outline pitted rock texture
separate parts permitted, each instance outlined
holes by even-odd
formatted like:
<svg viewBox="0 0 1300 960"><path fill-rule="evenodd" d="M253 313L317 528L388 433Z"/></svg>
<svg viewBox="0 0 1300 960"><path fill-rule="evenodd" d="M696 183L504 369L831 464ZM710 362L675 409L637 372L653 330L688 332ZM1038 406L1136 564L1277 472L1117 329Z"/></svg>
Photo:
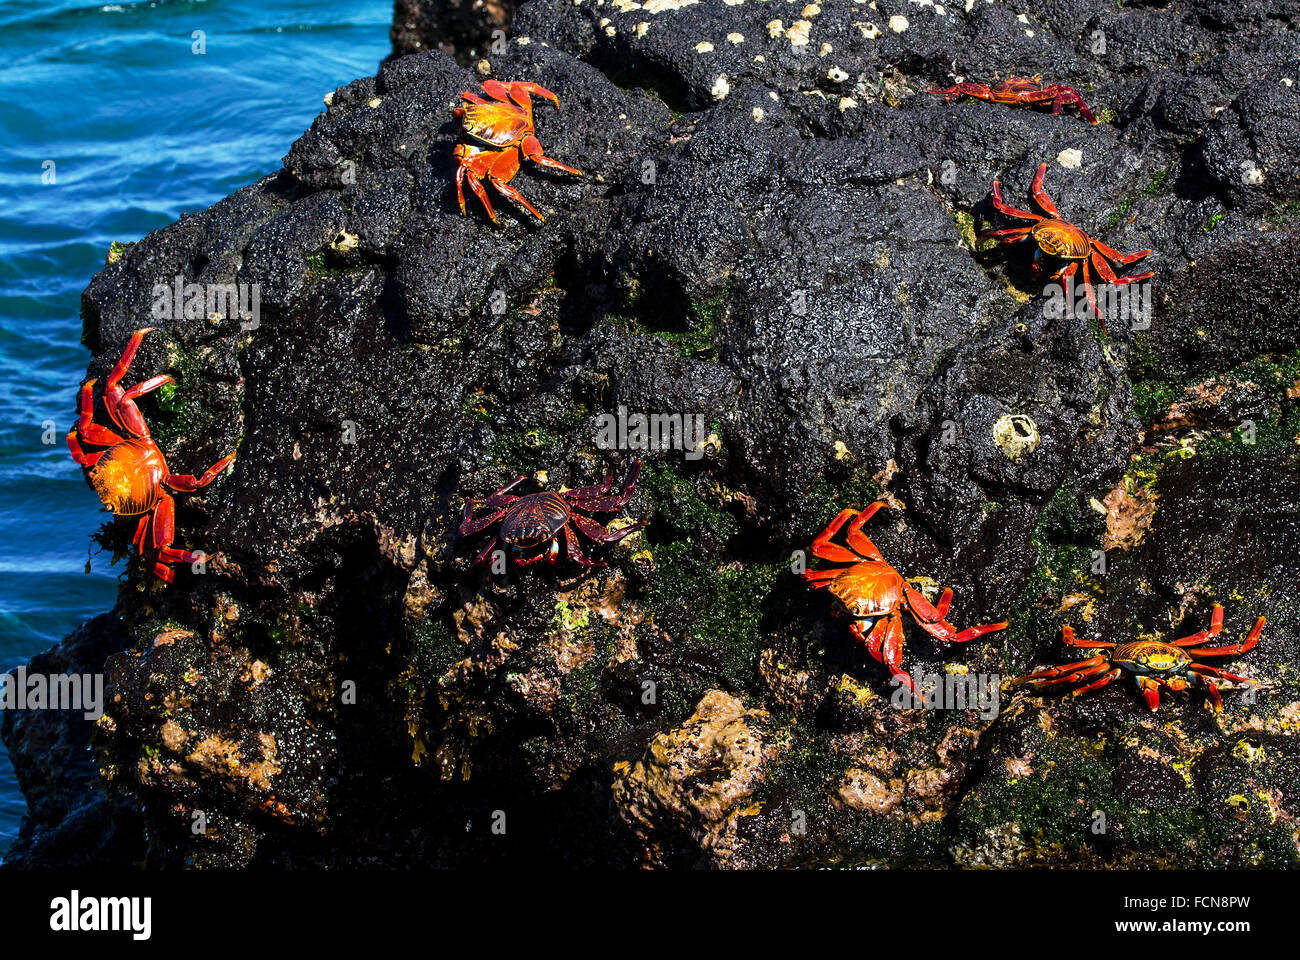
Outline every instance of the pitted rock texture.
<svg viewBox="0 0 1300 960"><path fill-rule="evenodd" d="M518 6L518 0L396 0L394 7L394 20L390 33L394 57L400 57L431 49L440 49L455 56L463 64L467 65L491 50L494 42L504 42L513 15Z"/></svg>
<svg viewBox="0 0 1300 960"><path fill-rule="evenodd" d="M400 57L337 92L276 174L127 247L84 292L85 337L101 379L135 327L152 324L131 376L171 372L178 387L140 403L171 465L180 471L238 449L233 471L179 505L179 544L221 553L165 590L132 557L118 606L129 648L113 661L112 704L96 738L100 769L148 822L148 863L202 866L517 863L714 866L1164 864L1181 849L1221 866L1295 864L1300 785L1295 766L1297 544L1300 324L1294 296L1300 187L1294 164L1300 5L1230 2L1117 8L1109 0L957 5L533 0L517 12L506 49L463 67L441 50ZM1010 628L955 648L908 625L903 666L924 676L992 678L997 709L898 710L888 674L790 569L835 513L880 498L889 503L867 531L890 562L932 598L951 585L956 626L1010 619ZM1064 660L1062 624L1111 642L1192 629L1218 600L1234 637L1266 613L1265 639L1230 669L1260 680L1251 702L1238 691L1217 718L1196 698L1169 701L1151 716L1127 681L1076 701L1014 694L996 680ZM590 484L643 460L638 492L614 523L648 520L646 528L595 554L608 567L469 568L486 537L455 538L463 504L527 474L519 492ZM975 233L1010 224L987 202L994 179L1021 206L1040 162L1061 213L1117 250L1151 249L1150 316L1096 322L1052 313L1028 243L983 250ZM453 107L486 76L535 80L559 94L563 112L539 101L536 129L548 155L585 171L581 179L526 164L513 182L548 218L541 224L500 198L501 225L456 204ZM681 796L657 806L631 803L626 771L723 697L768 714L743 789L707 817ZM959 77L988 83L1014 72L1076 85L1102 121L927 94ZM600 447L602 423L618 411L699 416L711 453ZM153 316L155 283L258 283L260 318ZM1037 441L1008 456L1006 423L1032 423ZM112 526L100 541L125 552L130 531ZM1092 809L1123 829L1093 833Z"/></svg>
<svg viewBox="0 0 1300 960"><path fill-rule="evenodd" d="M641 840L652 848L646 855L652 863L663 862L671 857L661 849L679 832L687 835L680 844L696 856L701 846L709 857L725 864L733 843L737 817L745 813L745 804L775 749L763 739L769 716L763 711L747 711L739 700L721 691L710 689L681 728L655 736L644 755L633 764L616 765L613 797L622 817Z"/></svg>

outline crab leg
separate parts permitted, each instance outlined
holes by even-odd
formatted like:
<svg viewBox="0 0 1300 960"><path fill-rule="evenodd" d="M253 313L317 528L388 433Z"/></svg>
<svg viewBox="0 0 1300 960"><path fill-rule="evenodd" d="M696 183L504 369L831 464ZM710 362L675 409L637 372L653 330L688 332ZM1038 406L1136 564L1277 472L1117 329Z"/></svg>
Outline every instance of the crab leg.
<svg viewBox="0 0 1300 960"><path fill-rule="evenodd" d="M860 512L852 508L845 508L814 540L810 550L814 556L827 560L854 563L861 561L863 557L846 548L831 542L833 538L851 517L865 515L867 520L884 505L880 501L872 504L865 510Z"/></svg>
<svg viewBox="0 0 1300 960"><path fill-rule="evenodd" d="M828 587L842 572L844 568L832 568L824 570L807 570L801 575L809 584L812 589L820 589Z"/></svg>
<svg viewBox="0 0 1300 960"><path fill-rule="evenodd" d="M1103 331L1105 330L1105 322L1097 303L1087 260L1086 259L1081 262L1083 284L1089 306L1093 313L1097 318Z"/></svg>
<svg viewBox="0 0 1300 960"><path fill-rule="evenodd" d="M1010 206L1003 201L1000 181L995 179L992 190L992 202L995 208L1004 214L1021 219L1040 221L1046 218L1034 213Z"/></svg>
<svg viewBox="0 0 1300 960"><path fill-rule="evenodd" d="M459 532L462 536L479 532L504 514L504 509L490 516L471 523L473 512L479 505L492 510L510 505L520 498L507 494L510 490L526 479L526 475L520 475L513 481L483 500L468 498L464 506Z"/></svg>
<svg viewBox="0 0 1300 960"><path fill-rule="evenodd" d="M800 575L805 579L810 580L833 580L843 572L844 568L829 568L818 570L807 570Z"/></svg>
<svg viewBox="0 0 1300 960"><path fill-rule="evenodd" d="M131 364L146 334L153 332L153 328L140 328L135 331L129 340L127 345L117 363L110 373L106 382L108 386L115 386L122 378Z"/></svg>
<svg viewBox="0 0 1300 960"><path fill-rule="evenodd" d="M1122 673L1122 668L1114 668L1099 678L1071 692L1071 696L1078 696L1086 692L1103 687L1119 677Z"/></svg>
<svg viewBox="0 0 1300 960"><path fill-rule="evenodd" d="M903 638L901 618L895 613L878 619L869 634L865 631L864 621L856 620L850 625L850 632L863 643L871 656L888 667L893 675L908 686L913 693L917 692L911 677L901 669L902 642Z"/></svg>
<svg viewBox="0 0 1300 960"><path fill-rule="evenodd" d="M123 442L123 438L109 429L93 422L93 386L97 381L93 379L84 383L79 394L77 423L74 433L69 434L70 447L75 434L89 443L104 446L112 446Z"/></svg>
<svg viewBox="0 0 1300 960"><path fill-rule="evenodd" d="M999 623L974 626L960 632L952 624L942 620L935 622L927 622L921 618L917 618L918 622L922 628L936 637L951 643L963 643L968 642L984 634L1001 630L1007 627L1008 622L1004 621Z"/></svg>
<svg viewBox="0 0 1300 960"><path fill-rule="evenodd" d="M567 554L570 560L587 567L601 567L607 564L590 560L581 551L577 535L574 530L568 523L562 529L566 544ZM577 517L575 514L572 518L576 521Z"/></svg>
<svg viewBox="0 0 1300 960"><path fill-rule="evenodd" d="M534 82L528 81L517 81L504 84L494 80L487 80L483 85L486 92L501 99L507 99L499 94L497 88L506 93L508 97L521 106L531 111L530 93L552 101L558 111L560 107L559 99L556 94Z"/></svg>
<svg viewBox="0 0 1300 960"><path fill-rule="evenodd" d="M605 475L600 484L581 487L567 491L566 497L572 501L583 501L609 497L614 488L614 472L611 468ZM637 460L633 464L624 482L624 487L619 499L625 498L629 499L634 491L636 482L641 469L641 461Z"/></svg>
<svg viewBox="0 0 1300 960"><path fill-rule="evenodd" d="M1210 628L1179 639L1168 641L1172 645L1182 647L1193 646L1204 642L1207 638L1219 635L1222 629L1223 623L1224 610L1222 606L1216 603L1213 608Z"/></svg>
<svg viewBox="0 0 1300 960"><path fill-rule="evenodd" d="M1208 665L1194 662L1188 665L1188 671L1197 674L1203 674L1237 683L1245 683L1249 684L1254 682L1249 678L1230 673L1224 670Z"/></svg>
<svg viewBox="0 0 1300 960"><path fill-rule="evenodd" d="M487 193L478 176L472 173L468 177L469 187L480 200L494 223L498 221L497 215L491 204ZM462 189L462 181L466 176L466 167L458 167L456 182L461 211L465 213L465 204Z"/></svg>
<svg viewBox="0 0 1300 960"><path fill-rule="evenodd" d="M811 546L811 551L815 557L832 561L855 563L863 559L847 548L831 542L832 539L850 518L859 512L851 508L845 508L814 540Z"/></svg>
<svg viewBox="0 0 1300 960"><path fill-rule="evenodd" d="M1045 190L1043 184L1048 165L1047 163L1040 163L1031 186L1031 192L1034 198L1042 208L1052 216L1059 219L1061 215L1055 204Z"/></svg>
<svg viewBox="0 0 1300 960"><path fill-rule="evenodd" d="M918 623L938 623L943 621L950 606L953 595L951 588L946 588L941 596L937 606L931 606L928 601L922 593L908 585L904 587L911 612Z"/></svg>
<svg viewBox="0 0 1300 960"><path fill-rule="evenodd" d="M158 389L167 384L175 382L169 375L160 375L136 385L124 391L117 384L106 384L104 396L105 407L109 415L118 426L137 437L149 439L149 431L145 420L134 402L135 398Z"/></svg>
<svg viewBox="0 0 1300 960"><path fill-rule="evenodd" d="M870 559L883 561L883 556L873 542L862 532L862 528L884 504L878 501L868 505L849 526L846 532L846 539L850 547L862 556Z"/></svg>
<svg viewBox="0 0 1300 960"><path fill-rule="evenodd" d="M943 96L950 102L964 95L968 95L987 100L991 99L990 87L972 82L962 82L945 89L929 89L928 93Z"/></svg>
<svg viewBox="0 0 1300 960"><path fill-rule="evenodd" d="M582 171L566 165L544 155L539 141L532 134L524 138L520 145L521 152L529 160L541 166L562 171L582 177Z"/></svg>
<svg viewBox="0 0 1300 960"><path fill-rule="evenodd" d="M1149 249L1126 255L1120 253L1099 240L1091 239L1092 244L1098 248L1104 255L1121 264L1126 265L1133 263L1151 254L1152 250Z"/></svg>
<svg viewBox="0 0 1300 960"><path fill-rule="evenodd" d="M1073 261L1053 275L1053 279L1061 280L1063 285L1067 279L1074 277L1078 269L1079 261Z"/></svg>
<svg viewBox="0 0 1300 960"><path fill-rule="evenodd" d="M77 440L75 431L68 433L66 439L74 461L84 468L93 467L108 450L102 450L89 454L85 453Z"/></svg>
<svg viewBox="0 0 1300 960"><path fill-rule="evenodd" d="M1136 679L1138 685L1150 710L1157 711L1159 704L1159 689L1160 685L1152 678L1138 676Z"/></svg>
<svg viewBox="0 0 1300 960"><path fill-rule="evenodd" d="M1192 675L1194 681L1200 686L1204 687L1211 699L1213 710L1217 713L1222 712L1223 708L1223 702L1218 686L1211 680L1194 672Z"/></svg>
<svg viewBox="0 0 1300 960"><path fill-rule="evenodd" d="M571 513L570 520L585 535L597 542L612 543L617 541L640 529L644 526L645 520L625 527L612 532L589 518L577 513Z"/></svg>
<svg viewBox="0 0 1300 960"><path fill-rule="evenodd" d="M1089 641L1079 640L1071 626L1067 625L1063 627L1063 642L1068 645L1078 648L1113 648L1117 644L1103 641Z"/></svg>
<svg viewBox="0 0 1300 960"><path fill-rule="evenodd" d="M154 377L124 392L120 386L120 381L132 363L145 334L152 332L153 328L141 328L133 333L122 355L105 382L104 399L105 408L113 422L133 436L148 439L149 429L134 402L134 397L158 388L172 381L170 377Z"/></svg>
<svg viewBox="0 0 1300 960"><path fill-rule="evenodd" d="M540 221L545 222L545 217L515 188L493 174L489 173L487 178L499 192L511 199L529 211Z"/></svg>
<svg viewBox="0 0 1300 960"><path fill-rule="evenodd" d="M498 545L500 541L498 537L493 537L480 553L475 559L472 565L476 566L486 561L489 556ZM502 515L505 513L502 510Z"/></svg>
<svg viewBox="0 0 1300 960"><path fill-rule="evenodd" d="M541 553L533 557L516 557L515 561L518 566L523 567L530 566L539 562L545 561L549 564L553 564L557 561L559 550L557 541L553 539L547 549Z"/></svg>
<svg viewBox="0 0 1300 960"><path fill-rule="evenodd" d="M459 536L469 536L480 532L504 516L507 511L504 507L483 516L476 520L471 521L469 513L471 507L468 502L465 508L466 514L458 530Z"/></svg>
<svg viewBox="0 0 1300 960"><path fill-rule="evenodd" d="M996 239L1002 242L1015 242L1028 238L1034 227L1026 227L1024 228L1011 228L988 231L981 233L977 239L981 243L987 239Z"/></svg>
<svg viewBox="0 0 1300 960"><path fill-rule="evenodd" d="M1060 113L1062 106L1073 104L1078 107L1080 112L1091 124L1096 125L1098 121L1077 91L1067 86L1061 85L1052 85L1046 89L1055 92L1053 113Z"/></svg>
<svg viewBox="0 0 1300 960"><path fill-rule="evenodd" d="M567 495L572 505L589 512L610 512L621 509L633 496L641 468L641 461L637 460L633 465L625 481L621 494L614 496L608 496L613 488L613 474L611 470L600 486L579 488L569 491Z"/></svg>
<svg viewBox="0 0 1300 960"><path fill-rule="evenodd" d="M174 474L165 478L162 482L171 489L183 492L194 492L212 483L235 459L235 453L231 453L214 464L199 478L185 474Z"/></svg>
<svg viewBox="0 0 1300 960"><path fill-rule="evenodd" d="M155 574L170 584L174 581L174 573L169 564L178 563L192 564L200 560L200 554L171 547L175 534L175 503L172 497L163 493L153 513L152 529L154 545L159 553L154 568Z"/></svg>
<svg viewBox="0 0 1300 960"><path fill-rule="evenodd" d="M132 544L140 551L144 551L149 525L150 515L142 515L132 539Z"/></svg>
<svg viewBox="0 0 1300 960"><path fill-rule="evenodd" d="M1090 258L1091 262L1106 282L1116 286L1129 284L1151 278L1154 274L1153 270L1143 274L1128 276L1119 278L1104 257L1098 252L1094 251Z"/></svg>
<svg viewBox="0 0 1300 960"><path fill-rule="evenodd" d="M1266 621L1265 617L1261 615L1243 642L1220 647L1196 647L1187 649L1188 654L1195 657L1236 655L1250 650L1257 644Z"/></svg>
<svg viewBox="0 0 1300 960"><path fill-rule="evenodd" d="M136 385L123 392L117 385L107 386L105 392L105 407L114 422L137 437L150 438L147 425L134 401L138 397L158 389L165 385L174 383L174 379L168 375L159 375Z"/></svg>
<svg viewBox="0 0 1300 960"><path fill-rule="evenodd" d="M1051 682L1077 671L1090 672L1093 667L1104 666L1109 660L1102 654L1085 660L1052 667L1016 678L1011 682L1016 685Z"/></svg>
<svg viewBox="0 0 1300 960"><path fill-rule="evenodd" d="M1088 668L1075 671L1065 676L1052 680L1038 682L1037 686L1044 689L1053 688L1060 686L1065 687L1089 682L1112 670L1108 662L1104 662Z"/></svg>
<svg viewBox="0 0 1300 960"><path fill-rule="evenodd" d="M612 470L605 475L600 484L574 488L566 492L566 497L571 500L589 500L608 496L613 489L613 482L614 474ZM636 469L639 471L639 461Z"/></svg>

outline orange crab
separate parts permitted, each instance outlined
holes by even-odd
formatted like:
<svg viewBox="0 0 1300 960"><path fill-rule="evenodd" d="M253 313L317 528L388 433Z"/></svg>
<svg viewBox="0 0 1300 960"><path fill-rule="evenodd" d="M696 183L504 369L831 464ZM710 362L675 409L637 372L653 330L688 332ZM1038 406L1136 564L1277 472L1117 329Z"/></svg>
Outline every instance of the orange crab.
<svg viewBox="0 0 1300 960"><path fill-rule="evenodd" d="M558 97L549 90L529 81L504 82L489 79L484 84L484 91L494 99L487 100L469 91L461 92L466 104L453 110L454 115L462 120L466 134L480 143L458 145L455 150L458 166L456 175L457 195L462 214L466 213L463 186L466 179L494 222L498 220L481 181L486 179L500 193L517 202L540 220L546 219L509 183L519 171L522 157L544 167L582 176L582 171L545 156L535 134L530 94L550 99L558 106Z"/></svg>
<svg viewBox="0 0 1300 960"><path fill-rule="evenodd" d="M509 185L509 181L517 174L520 168L518 148L512 147L501 150L489 150L469 144L461 144L456 147L455 154L459 162L455 180L459 205L463 215L467 214L463 188L464 181L468 180L470 187L481 202L494 223L498 222L498 217L492 206L482 182L485 178L500 193L518 203L541 221L546 219L515 187Z"/></svg>
<svg viewBox="0 0 1300 960"><path fill-rule="evenodd" d="M1079 640L1070 626L1063 626L1063 643L1076 648L1106 648L1108 652L1088 659L1043 670L1012 680L1011 686L1031 685L1041 690L1073 687L1073 697L1103 687L1126 672L1132 674L1149 708L1154 711L1158 708L1160 688L1175 692L1187 691L1190 682L1207 691L1215 712L1222 711L1223 703L1219 690L1211 678L1218 678L1237 683L1251 683L1249 679L1197 662L1198 658L1238 655L1252 649L1259 640L1266 618L1261 615L1243 642L1219 647L1200 646L1209 638L1220 635L1223 623L1223 606L1214 604L1210 629L1168 642L1144 640L1122 644Z"/></svg>
<svg viewBox="0 0 1300 960"><path fill-rule="evenodd" d="M944 96L950 102L964 95L972 96L991 102L1009 105L1022 106L1051 102L1053 114L1060 114L1065 105L1075 105L1086 120L1095 126L1098 122L1079 92L1072 87L1062 84L1042 84L1041 74L1031 78L1011 77L991 87L981 84L969 82L961 82L945 89L929 89L927 93Z"/></svg>
<svg viewBox="0 0 1300 960"><path fill-rule="evenodd" d="M469 91L460 93L466 104L453 110L453 114L462 120L466 134L489 147L502 148L517 146L524 157L542 166L582 176L580 171L545 156L535 134L530 93L553 101L558 110L559 102L556 94L531 81L502 82L488 79L483 85L483 90L493 98L490 102Z"/></svg>
<svg viewBox="0 0 1300 960"><path fill-rule="evenodd" d="M129 436L125 438L93 421L93 379L84 383L79 393L77 426L66 437L73 459L89 472L89 481L109 511L119 516L140 516L132 542L142 554L150 537L157 554L153 572L169 584L175 576L170 564L199 562L201 555L171 547L175 534L175 502L167 491L194 492L213 482L235 458L234 452L221 459L200 476L170 474L161 451L150 437L149 429L135 403L136 398L175 381L168 375L157 376L126 389L119 386L145 335L152 332L152 327L136 330L106 381L103 395L104 407L115 425ZM82 442L108 449L85 453Z"/></svg>
<svg viewBox="0 0 1300 960"><path fill-rule="evenodd" d="M933 605L884 559L877 547L862 531L862 527L885 503L875 502L861 512L852 508L843 510L814 541L811 549L815 557L852 565L843 567L804 571L801 575L814 589L827 588L838 603L838 610L851 618L850 632L865 645L870 654L888 667L896 678L916 693L912 678L901 669L903 633L902 609L906 609L920 626L935 637L950 643L964 643L984 634L1004 629L1008 622L975 626L960 632L945 619L953 594L952 589L945 589L937 605ZM845 536L847 547L831 541L851 518ZM871 619L875 621L868 631L866 621Z"/></svg>
<svg viewBox="0 0 1300 960"><path fill-rule="evenodd" d="M1039 245L1035 255L1035 270L1039 271L1041 255L1045 254L1068 262L1050 277L1061 280L1063 284L1081 270L1083 283L1089 306L1105 330L1105 321L1097 304L1089 264L1093 267L1108 284L1119 286L1150 279L1155 274L1151 272L1119 278L1107 260L1112 260L1121 265L1129 265L1151 254L1149 249L1130 254L1122 254L1098 240L1092 238L1076 225L1065 220L1042 186L1049 164L1043 162L1038 168L1031 187L1032 197L1049 216L1043 216L1010 206L1003 201L1000 181L995 180L992 189L992 203L997 210L1006 215L1034 222L1033 226L993 230L981 234L977 240L995 239L1000 243L1015 243L1031 238Z"/></svg>

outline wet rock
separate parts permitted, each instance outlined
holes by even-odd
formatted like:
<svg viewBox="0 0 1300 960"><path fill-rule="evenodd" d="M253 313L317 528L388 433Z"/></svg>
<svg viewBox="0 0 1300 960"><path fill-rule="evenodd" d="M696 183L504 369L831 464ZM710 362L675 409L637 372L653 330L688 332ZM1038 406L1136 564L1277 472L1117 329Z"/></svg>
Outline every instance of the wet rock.
<svg viewBox="0 0 1300 960"><path fill-rule="evenodd" d="M0 732L28 807L18 837L6 854L5 866L16 869L118 865L138 857L143 846L143 827L133 809L106 791L89 749L94 722L83 710L47 710L0 711ZM85 623L55 648L34 657L26 666L27 676L103 676L105 659L126 642L126 633L118 616L105 613Z"/></svg>
<svg viewBox="0 0 1300 960"><path fill-rule="evenodd" d="M739 700L715 689L706 694L684 726L654 737L645 755L634 763L617 766L613 794L620 815L645 845L650 862L662 865L672 862L671 836L684 833L692 840L689 849L726 862L726 838L773 752L767 740L768 717L764 711L747 710Z"/></svg>
<svg viewBox="0 0 1300 960"><path fill-rule="evenodd" d="M431 49L440 49L455 56L464 65L469 65L490 50L494 41L505 42L506 33L518 4L517 0L398 0L394 9L394 20L390 33L394 57L401 57Z"/></svg>
<svg viewBox="0 0 1300 960"><path fill-rule="evenodd" d="M1296 11L1258 2L1201 4L1196 12L1089 0L1030 0L1020 17L1004 6L620 4L535 0L520 8L503 51L424 30L422 43L456 45L400 57L335 92L276 174L129 246L84 291L85 339L101 379L144 316L152 325L131 376L174 375L176 391L140 403L171 465L196 470L237 448L234 470L179 504L178 542L213 555L165 589L133 558L118 608L124 632L98 764L149 823L151 863L203 865L701 864L739 866L1157 863L1188 844L1228 865L1291 863L1294 613L1297 406L1293 104ZM1010 619L1011 627L958 649L907 625L903 666L923 676L1008 676L1062 660L1061 625L1114 642L1192 628L1222 599L1232 634L1269 615L1262 644L1237 666L1262 681L1253 705L1232 694L1218 719L1199 701L1170 700L1154 718L1123 682L1081 699L1041 701L1006 689L999 711L897 709L888 673L792 571L837 511L887 501L867 532L888 560L934 601L951 585L957 626ZM526 491L589 485L643 461L638 491L602 524L647 523L616 545L578 541L605 568L472 566L491 534L457 538L463 506L523 476ZM1021 205L1040 162L1061 214L1121 252L1151 249L1149 297L1098 322L1056 310L1028 243L983 248L977 233L1009 224L987 201L994 178ZM471 194L463 217L456 198L453 107L486 76L534 79L558 93L564 112L537 104L537 133L548 155L585 171L580 178L525 165L512 182L547 218L540 223L498 196L494 226ZM926 93L959 77L988 81L1015 71L1076 85L1103 122ZM257 322L206 306L157 317L155 284L257 284ZM607 444L601 432L620 413L688 418L706 444ZM129 530L110 526L100 542L128 553ZM510 825L497 845L482 842L498 812Z"/></svg>

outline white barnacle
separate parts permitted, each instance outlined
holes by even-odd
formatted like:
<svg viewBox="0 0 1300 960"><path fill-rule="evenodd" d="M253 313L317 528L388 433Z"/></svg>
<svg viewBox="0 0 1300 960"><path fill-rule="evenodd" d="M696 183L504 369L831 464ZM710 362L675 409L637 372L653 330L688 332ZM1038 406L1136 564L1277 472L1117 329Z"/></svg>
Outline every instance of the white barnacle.
<svg viewBox="0 0 1300 960"><path fill-rule="evenodd" d="M1082 158L1082 151L1076 148L1065 148L1057 156L1058 163L1063 167L1069 169L1077 169L1081 166Z"/></svg>
<svg viewBox="0 0 1300 960"><path fill-rule="evenodd" d="M790 41L792 48L809 44L811 27L812 25L810 21L802 19L794 22L786 32L786 36Z"/></svg>

